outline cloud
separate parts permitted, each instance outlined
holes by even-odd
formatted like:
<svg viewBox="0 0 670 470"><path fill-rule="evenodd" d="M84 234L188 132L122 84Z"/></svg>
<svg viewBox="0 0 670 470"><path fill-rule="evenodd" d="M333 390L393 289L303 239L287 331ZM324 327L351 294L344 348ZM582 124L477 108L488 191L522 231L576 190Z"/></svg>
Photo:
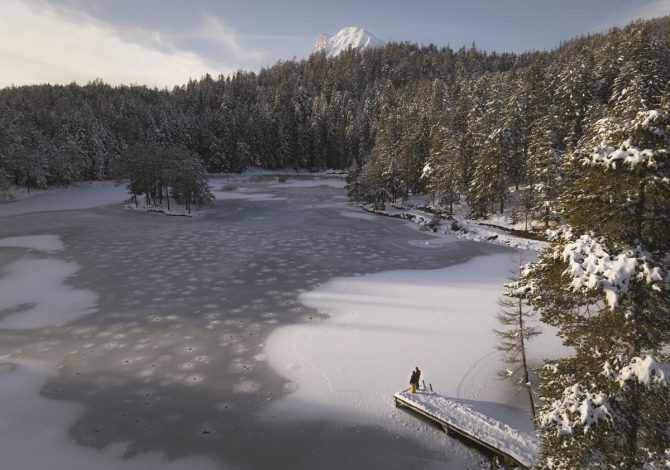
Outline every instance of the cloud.
<svg viewBox="0 0 670 470"><path fill-rule="evenodd" d="M616 26L623 26L637 19L648 19L665 16L670 14L670 0L653 0L644 4L637 3L633 6L621 8L615 10L601 20L593 29L596 30L604 30Z"/></svg>
<svg viewBox="0 0 670 470"><path fill-rule="evenodd" d="M224 50L231 53L235 58L245 60L256 61L261 60L264 56L263 52L252 50L247 50L243 49L239 42L236 32L232 28L213 16L207 15L203 15L203 25L193 36L200 39L211 42L223 47Z"/></svg>
<svg viewBox="0 0 670 470"><path fill-rule="evenodd" d="M151 31L134 34L125 34L111 25L81 13L71 15L42 4L32 9L20 0L4 0L0 22L0 86L43 83L84 83L99 78L111 84L146 84L150 86L167 87L184 83L191 77L200 77L206 73L219 74L228 74L239 68L220 64L192 52L178 48L159 33ZM217 34L222 44L233 49L237 56L242 57L243 51L236 44L234 35L222 28Z"/></svg>
<svg viewBox="0 0 670 470"><path fill-rule="evenodd" d="M643 5L630 10L630 16L627 20L634 20L640 18L646 19L664 16L670 14L670 0L656 0L647 5Z"/></svg>

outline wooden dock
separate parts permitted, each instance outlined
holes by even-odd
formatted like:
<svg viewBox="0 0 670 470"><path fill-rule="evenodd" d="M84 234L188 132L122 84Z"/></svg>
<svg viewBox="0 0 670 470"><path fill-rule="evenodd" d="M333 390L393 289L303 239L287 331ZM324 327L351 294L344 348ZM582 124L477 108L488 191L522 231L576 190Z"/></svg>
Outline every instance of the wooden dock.
<svg viewBox="0 0 670 470"><path fill-rule="evenodd" d="M497 463L504 468L514 468L529 469L535 462L540 449L535 437L512 428L503 423L476 411L456 401L434 392L425 389L413 394L406 390L394 395L395 406L406 408L426 418L440 427L450 436L457 436L486 450L494 456L498 457Z"/></svg>

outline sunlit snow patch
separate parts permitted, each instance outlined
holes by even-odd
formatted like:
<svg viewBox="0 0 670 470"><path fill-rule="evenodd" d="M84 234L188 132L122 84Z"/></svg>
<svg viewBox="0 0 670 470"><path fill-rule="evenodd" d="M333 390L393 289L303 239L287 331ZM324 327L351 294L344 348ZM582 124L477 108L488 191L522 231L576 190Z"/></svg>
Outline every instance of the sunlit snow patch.
<svg viewBox="0 0 670 470"><path fill-rule="evenodd" d="M500 326L496 322L497 303L516 257L508 254L476 257L465 263L435 270L395 271L350 278L336 278L315 290L301 295L300 301L331 316L327 319L279 328L267 339L265 351L272 367L297 385L296 391L284 399L274 401L268 412L270 416L284 416L288 419L319 417L396 427L389 420L389 399L394 393L407 387L411 370L418 365L424 372L421 378L447 396L504 403L509 401L510 385L497 379L496 372L502 366L493 329ZM554 351L560 342L551 333L534 342L541 346L533 352L533 359L539 360Z"/></svg>

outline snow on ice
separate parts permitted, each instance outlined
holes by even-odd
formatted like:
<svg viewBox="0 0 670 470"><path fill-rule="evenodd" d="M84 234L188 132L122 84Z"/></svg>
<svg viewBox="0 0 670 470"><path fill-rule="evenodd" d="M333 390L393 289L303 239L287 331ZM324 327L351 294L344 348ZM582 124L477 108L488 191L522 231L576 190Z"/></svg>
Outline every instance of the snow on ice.
<svg viewBox="0 0 670 470"><path fill-rule="evenodd" d="M329 319L278 328L266 341L265 349L270 365L297 385L296 390L284 399L273 401L266 414L269 418L298 419L317 415L357 423L376 424L403 432L403 425L393 416L389 417L390 396L407 386L410 371L418 364L424 371L422 377L438 391L452 397L501 403L508 403L513 392L509 384L496 379L496 371L501 364L492 329L497 326L495 318L496 301L500 296L503 282L517 258L511 255L494 255L475 258L464 263L436 270L395 271L349 278L336 278L313 291L301 294L300 302L330 315ZM536 341L530 354L533 361L566 353L553 331L546 329L543 341ZM528 421L526 412L516 409Z"/></svg>
<svg viewBox="0 0 670 470"><path fill-rule="evenodd" d="M129 197L127 190L125 185L118 185L112 182L94 182L74 185L66 190L60 191L49 190L27 198L8 203L0 204L0 217L18 215L36 212L66 210L83 209L119 203Z"/></svg>
<svg viewBox="0 0 670 470"><path fill-rule="evenodd" d="M66 279L80 270L80 266L75 263L57 259L43 259L24 257L7 266L0 280L0 312L7 314L0 322L0 327L8 329L17 329L36 328L69 322L94 311L98 296L92 291L85 289L75 289L65 284Z"/></svg>
<svg viewBox="0 0 670 470"><path fill-rule="evenodd" d="M0 239L0 247L23 248L46 252L48 253L63 250L64 246L59 236L53 235L33 235L31 236L9 237Z"/></svg>

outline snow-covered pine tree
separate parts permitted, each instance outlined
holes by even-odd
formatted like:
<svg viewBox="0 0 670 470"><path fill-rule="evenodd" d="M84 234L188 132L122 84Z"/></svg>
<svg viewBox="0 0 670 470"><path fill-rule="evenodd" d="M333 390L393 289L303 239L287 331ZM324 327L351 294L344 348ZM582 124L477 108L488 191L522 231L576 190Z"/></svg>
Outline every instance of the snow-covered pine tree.
<svg viewBox="0 0 670 470"><path fill-rule="evenodd" d="M447 90L441 81L433 82L432 101L430 115L431 125L429 135L429 147L427 159L421 174L421 178L425 186L432 195L433 203L449 206L449 215L453 215L453 204L459 200L459 190L458 156L457 150L454 146L458 136L456 130L447 128L448 116Z"/></svg>
<svg viewBox="0 0 670 470"><path fill-rule="evenodd" d="M214 198L209 187L206 172L200 160L190 152L183 148L176 148L173 152L176 169L172 183L172 194L175 200L179 203L184 205L190 214L194 203L199 208L210 203Z"/></svg>
<svg viewBox="0 0 670 470"><path fill-rule="evenodd" d="M535 263L523 269L519 281L512 285L512 295L530 300L545 322L556 327L565 344L575 349L574 356L548 362L538 373L542 402L537 421L542 437L543 451L539 467L556 469L589 468L660 468L668 463L670 408L670 368L667 348L670 343L670 278L668 266L670 247L670 116L667 95L662 109L642 111L631 118L618 116L602 119L593 124L567 162L568 171L580 175L561 199L562 212L567 225L554 234L552 244Z"/></svg>
<svg viewBox="0 0 670 470"><path fill-rule="evenodd" d="M547 230L550 223L556 221L557 202L562 189L561 164L563 154L565 131L562 121L555 106L546 107L546 114L532 123L531 130L531 138L528 151L529 155L526 170L528 181L534 204L533 209L540 214L538 218L543 221Z"/></svg>
<svg viewBox="0 0 670 470"><path fill-rule="evenodd" d="M504 207L504 202L508 194L508 170L514 146L512 131L506 127L505 105L508 84L501 74L493 74L489 79L491 83L490 96L485 105L485 113L474 125L478 133L483 137L479 157L476 162L471 182L468 191L468 201L475 216L484 217L487 213L494 212L494 205L498 206L502 214Z"/></svg>
<svg viewBox="0 0 670 470"><path fill-rule="evenodd" d="M429 157L423 170L422 177L426 182L427 188L433 193L435 201L439 204L448 205L450 217L453 213L453 204L459 201L458 149L454 148L457 144L445 124L445 116L441 116L431 130L430 138L431 142Z"/></svg>
<svg viewBox="0 0 670 470"><path fill-rule="evenodd" d="M372 150L372 164L379 168L382 179L383 188L391 194L393 200L399 197L406 197L407 193L407 187L402 178L402 163L400 158L402 129L400 119L398 115L388 115L380 119L375 145Z"/></svg>

